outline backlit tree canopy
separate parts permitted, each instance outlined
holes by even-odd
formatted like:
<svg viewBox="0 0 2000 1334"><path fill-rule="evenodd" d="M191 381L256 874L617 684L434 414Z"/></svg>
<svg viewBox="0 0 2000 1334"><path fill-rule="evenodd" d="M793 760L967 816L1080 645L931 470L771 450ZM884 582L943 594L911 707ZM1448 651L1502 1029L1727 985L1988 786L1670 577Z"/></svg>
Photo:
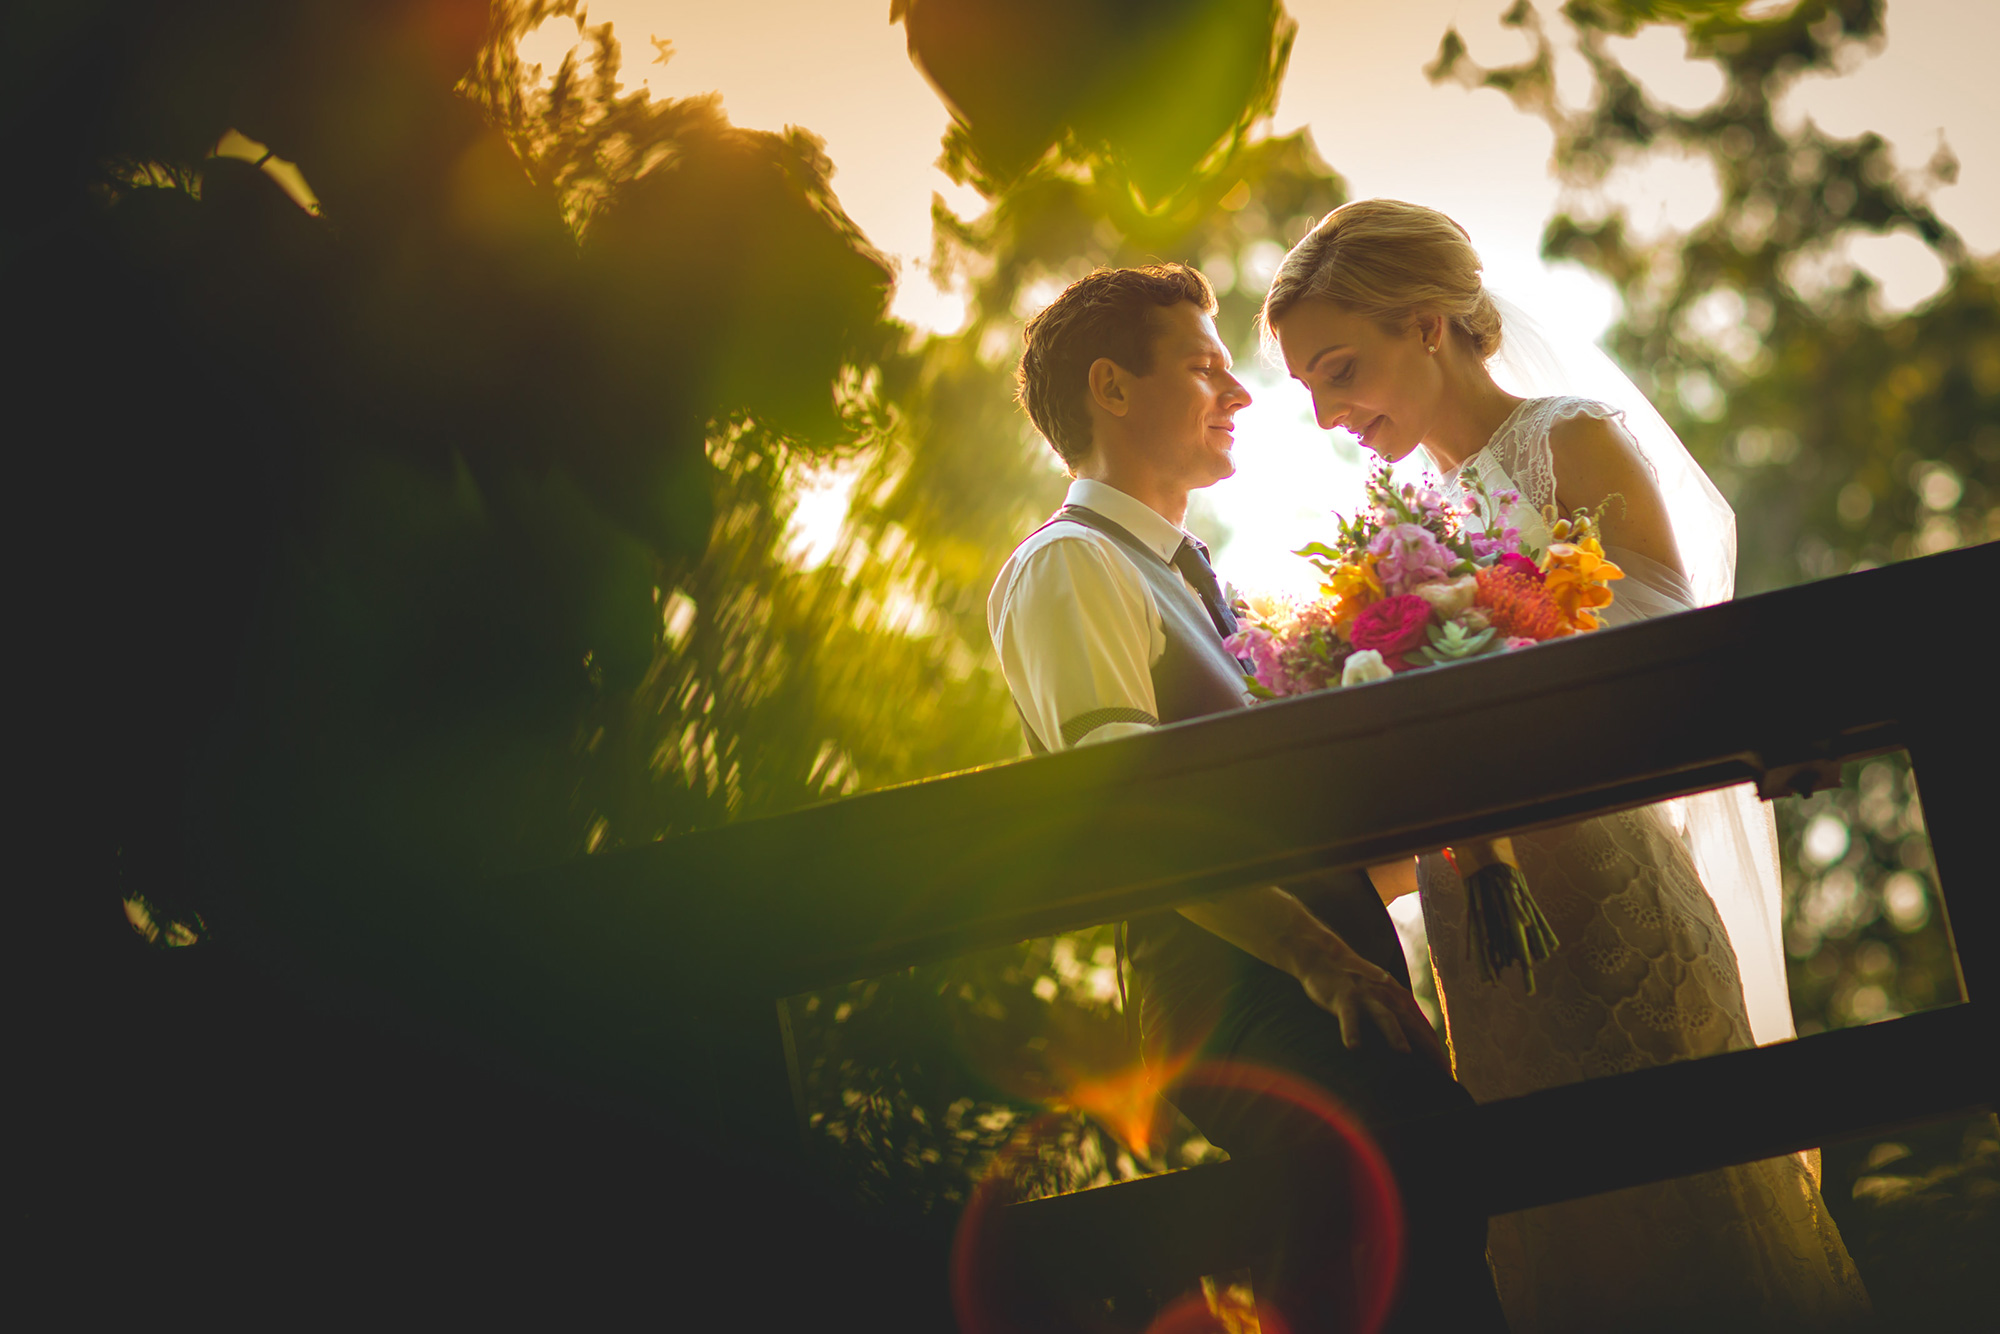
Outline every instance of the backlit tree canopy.
<svg viewBox="0 0 2000 1334"><path fill-rule="evenodd" d="M954 114L943 163L954 178L992 195L1050 157L1116 170L1142 202L1178 196L1208 166L1238 148L1274 104L1296 29L1276 0L922 0L891 0L891 18L907 28L910 54Z"/></svg>
<svg viewBox="0 0 2000 1334"><path fill-rule="evenodd" d="M660 648L690 641L675 602L745 503L757 513L764 573L781 569L790 469L864 436L873 368L897 336L884 319L891 272L840 209L817 141L732 128L713 99L650 105L576 70L534 86L512 57L512 37L539 14L466 3L248 5L56 7L7 115L34 169L6 201L6 252L15 318L35 335L8 369L48 526L68 553L47 591L50 630L74 657L83 709L60 763L77 767L128 894L192 904L226 881L239 896L237 926L267 911L373 915L395 899L403 873L480 874L574 855L622 782L659 787L656 726L630 705L661 677ZM709 645L720 672L754 695L770 672ZM771 799L802 800L818 737ZM644 836L706 820L666 802ZM702 599L703 624L728 623L720 596ZM637 750L635 777L609 761Z"/></svg>
<svg viewBox="0 0 2000 1334"><path fill-rule="evenodd" d="M1505 15L1537 43L1529 61L1493 70L1475 65L1455 33L1447 35L1432 73L1501 90L1556 130L1554 165L1576 205L1548 225L1544 252L1597 269L1617 286L1625 309L1609 345L1654 396L1739 509L1745 592L2000 535L2000 293L1995 261L1972 256L1924 202L1927 189L1956 175L1947 148L1912 173L1875 133L1841 141L1811 123L1784 125L1777 104L1803 75L1834 69L1882 39L1883 0L1809 0L1777 10L1725 0L1699 4L1571 3L1562 9L1593 79L1593 101L1573 108L1556 97L1553 44L1526 0ZM1714 212L1688 232L1639 240L1622 211L1593 202L1616 169L1674 155L1710 165L1721 194ZM1617 60L1605 40L1663 20L1684 28L1692 58L1714 62L1726 83L1709 106L1683 111L1654 98ZM1884 315L1874 281L1842 260L1842 244L1857 236L1894 234L1921 239L1948 270L1944 290L1908 315Z"/></svg>

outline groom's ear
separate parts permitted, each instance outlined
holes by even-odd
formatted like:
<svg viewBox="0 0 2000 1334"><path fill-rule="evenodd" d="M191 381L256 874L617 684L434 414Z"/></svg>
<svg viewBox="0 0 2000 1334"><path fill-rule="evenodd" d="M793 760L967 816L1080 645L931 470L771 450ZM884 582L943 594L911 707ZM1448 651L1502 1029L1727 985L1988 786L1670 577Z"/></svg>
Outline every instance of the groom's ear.
<svg viewBox="0 0 2000 1334"><path fill-rule="evenodd" d="M1125 372L1109 357L1098 357L1090 366L1088 372L1089 397L1096 405L1112 415L1122 418L1128 412L1130 401Z"/></svg>

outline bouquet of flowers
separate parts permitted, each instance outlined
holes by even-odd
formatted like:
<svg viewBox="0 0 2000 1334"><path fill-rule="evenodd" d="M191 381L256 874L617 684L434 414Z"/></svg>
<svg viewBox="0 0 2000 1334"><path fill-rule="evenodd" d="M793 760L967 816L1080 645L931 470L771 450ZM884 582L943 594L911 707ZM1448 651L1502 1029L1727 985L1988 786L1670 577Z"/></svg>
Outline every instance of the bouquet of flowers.
<svg viewBox="0 0 2000 1334"><path fill-rule="evenodd" d="M1609 584L1623 574L1604 554L1600 528L1603 508L1560 514L1552 505L1544 513L1552 539L1543 550L1530 549L1509 519L1521 499L1513 491L1488 495L1475 481L1463 502L1450 503L1436 489L1391 485L1387 465L1378 463L1368 479L1365 510L1340 522L1334 542L1310 544L1298 551L1321 571L1322 596L1310 600L1262 599L1247 604L1229 647L1250 669L1249 688L1262 699L1374 682L1397 674L1519 649L1599 628L1598 613L1614 600ZM1467 884L1469 943L1486 980L1495 981L1507 965L1520 962L1529 992L1534 990L1532 964L1549 956L1557 941L1528 889L1507 839L1464 841L1444 851Z"/></svg>

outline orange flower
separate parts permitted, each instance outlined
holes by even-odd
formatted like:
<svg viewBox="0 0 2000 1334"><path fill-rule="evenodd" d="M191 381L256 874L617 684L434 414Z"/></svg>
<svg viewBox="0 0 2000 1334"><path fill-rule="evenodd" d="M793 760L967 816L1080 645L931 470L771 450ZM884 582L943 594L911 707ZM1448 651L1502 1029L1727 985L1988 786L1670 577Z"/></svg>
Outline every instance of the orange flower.
<svg viewBox="0 0 2000 1334"><path fill-rule="evenodd" d="M1480 568L1476 573L1478 591L1474 605L1486 615L1489 624L1497 628L1503 637L1542 641L1570 634L1574 628L1570 619L1535 576L1502 566Z"/></svg>
<svg viewBox="0 0 2000 1334"><path fill-rule="evenodd" d="M1556 542L1549 547L1542 566L1545 574L1545 590L1575 631L1589 631L1600 628L1596 610L1609 605L1615 597L1606 584L1623 576L1623 570L1606 558L1599 540L1593 536L1578 542Z"/></svg>
<svg viewBox="0 0 2000 1334"><path fill-rule="evenodd" d="M1377 558L1372 554L1363 554L1358 558L1336 568L1323 586L1323 592L1335 600L1333 615L1335 624L1343 635L1356 617L1369 606L1383 598L1384 589L1375 569Z"/></svg>

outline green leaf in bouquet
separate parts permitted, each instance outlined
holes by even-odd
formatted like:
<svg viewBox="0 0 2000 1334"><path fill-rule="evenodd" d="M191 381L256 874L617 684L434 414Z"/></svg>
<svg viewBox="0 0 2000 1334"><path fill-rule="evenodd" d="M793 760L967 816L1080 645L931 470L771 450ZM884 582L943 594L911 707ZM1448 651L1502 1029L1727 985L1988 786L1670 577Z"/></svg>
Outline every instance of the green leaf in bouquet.
<svg viewBox="0 0 2000 1334"><path fill-rule="evenodd" d="M1278 694L1265 686L1253 675L1245 674L1243 678L1247 692L1254 698L1260 700L1271 700L1281 698Z"/></svg>

